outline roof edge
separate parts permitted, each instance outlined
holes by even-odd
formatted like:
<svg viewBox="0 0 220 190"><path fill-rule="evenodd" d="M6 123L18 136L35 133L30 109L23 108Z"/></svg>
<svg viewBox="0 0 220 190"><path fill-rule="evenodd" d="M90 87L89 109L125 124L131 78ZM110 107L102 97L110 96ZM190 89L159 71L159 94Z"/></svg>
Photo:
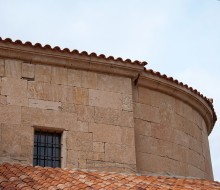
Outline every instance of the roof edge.
<svg viewBox="0 0 220 190"><path fill-rule="evenodd" d="M118 61L124 63L136 64L137 65L146 66L148 63L145 61L139 61L137 60L133 61L129 59L122 59L121 57L115 58L112 56L108 56L108 57L103 54L97 55L98 54L94 53L95 52L89 53L85 51L79 52L79 51L75 49L71 51L70 49L66 48L61 49L59 46L51 47L51 46L47 44L44 46L43 47L40 43L32 44L32 43L28 41L26 42L22 42L21 40L17 40L13 41L12 39L8 38L3 39L3 38L0 37L0 42L9 43L16 45L20 45L26 47L31 47L45 50L50 50L56 52L60 52L72 54L83 55L89 57L93 57L107 60Z"/></svg>
<svg viewBox="0 0 220 190"><path fill-rule="evenodd" d="M171 77L167 77L166 75L162 75L160 72L156 72L152 70L147 70L146 67L143 73L140 77L140 80L138 80L138 85L143 86L160 91L164 92L165 93L176 97L180 99L183 99L183 101L187 102L192 106L198 111L199 111L205 120L208 127L207 128L208 134L210 134L217 120L217 116L214 109L212 101L208 98L203 95L199 92L191 87L176 80ZM166 88L163 87L166 86Z"/></svg>

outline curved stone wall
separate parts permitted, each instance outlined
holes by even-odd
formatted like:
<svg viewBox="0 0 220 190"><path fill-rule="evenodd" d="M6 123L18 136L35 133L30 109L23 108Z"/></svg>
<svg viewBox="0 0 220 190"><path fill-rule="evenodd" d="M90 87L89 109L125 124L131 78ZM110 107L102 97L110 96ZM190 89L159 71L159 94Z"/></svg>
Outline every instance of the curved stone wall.
<svg viewBox="0 0 220 190"><path fill-rule="evenodd" d="M135 133L136 158L137 162L137 171L144 174L154 173L163 175L188 176L210 179L213 179L212 169L209 150L207 128L207 124L199 111L190 104L191 98L188 102L186 100L189 93L185 92L179 97L175 96L180 90L177 90L178 86L173 86L164 81L154 78L154 83L149 79L146 73L144 77L139 79L138 84L134 92L134 111ZM175 88L175 92L171 90ZM199 100L196 104L200 104Z"/></svg>

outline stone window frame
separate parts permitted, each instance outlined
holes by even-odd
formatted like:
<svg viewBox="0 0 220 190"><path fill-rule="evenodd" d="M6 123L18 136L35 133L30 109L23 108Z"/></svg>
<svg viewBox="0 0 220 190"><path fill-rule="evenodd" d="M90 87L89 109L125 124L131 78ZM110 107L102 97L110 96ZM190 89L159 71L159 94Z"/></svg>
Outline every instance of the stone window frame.
<svg viewBox="0 0 220 190"><path fill-rule="evenodd" d="M33 126L34 131L33 132L33 137L34 137L34 133L35 131L39 131L40 129L40 131L51 132L61 133L61 168L65 168L66 166L67 152L66 147L66 143L67 139L66 138L67 134L66 136L67 131L65 129L61 128L46 127L42 126ZM32 159L33 157L32 163L33 165L34 159L34 138L33 139L33 150Z"/></svg>

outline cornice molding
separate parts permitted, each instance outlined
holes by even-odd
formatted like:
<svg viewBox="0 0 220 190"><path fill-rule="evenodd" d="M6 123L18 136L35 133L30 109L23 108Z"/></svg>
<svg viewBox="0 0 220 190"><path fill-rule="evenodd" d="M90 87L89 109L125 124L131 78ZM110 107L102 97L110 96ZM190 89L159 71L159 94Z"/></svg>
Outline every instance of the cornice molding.
<svg viewBox="0 0 220 190"><path fill-rule="evenodd" d="M205 100L201 97L197 95L189 90L177 84L149 73L143 72L140 76L138 80L137 85L167 94L174 97L179 99L193 107L204 119L207 127L207 131L209 135L210 134L214 126L215 121L214 120L214 114L212 110Z"/></svg>
<svg viewBox="0 0 220 190"><path fill-rule="evenodd" d="M91 55L84 55L82 54L65 52L57 50L45 49L39 48L37 47L27 46L16 44L1 42L0 40L0 57L12 59L18 59L35 64L40 64L51 65L70 68L79 69L90 71L94 71L102 73L106 73L124 76L132 78L136 78L138 74L144 70L144 66L140 64L135 64L123 62L119 60L110 60L112 59L107 60L106 58L98 57Z"/></svg>

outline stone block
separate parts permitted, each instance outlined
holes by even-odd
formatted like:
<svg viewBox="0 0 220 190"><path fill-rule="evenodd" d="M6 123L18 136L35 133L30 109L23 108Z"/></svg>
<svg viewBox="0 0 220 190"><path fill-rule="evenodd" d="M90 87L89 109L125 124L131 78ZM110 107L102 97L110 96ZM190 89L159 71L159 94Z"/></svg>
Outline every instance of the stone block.
<svg viewBox="0 0 220 190"><path fill-rule="evenodd" d="M103 153L98 152L94 152L93 155L93 156L92 160L96 160L103 161L105 160L105 154Z"/></svg>
<svg viewBox="0 0 220 190"><path fill-rule="evenodd" d="M76 128L77 126L77 119L76 114L72 113L63 112L51 110L45 110L36 108L22 107L22 124L26 124L34 126L46 127L50 127L54 128L70 130Z"/></svg>
<svg viewBox="0 0 220 190"><path fill-rule="evenodd" d="M198 154L202 154L203 151L202 146L202 142L201 142L190 136L188 137L189 139L189 148L194 151L198 153Z"/></svg>
<svg viewBox="0 0 220 190"><path fill-rule="evenodd" d="M195 110L193 108L192 112L193 116L193 120L194 124L195 124L201 129L202 129L202 125L203 119L201 115Z"/></svg>
<svg viewBox="0 0 220 190"><path fill-rule="evenodd" d="M61 105L60 110L63 112L76 113L76 111L75 104L66 103L62 102Z"/></svg>
<svg viewBox="0 0 220 190"><path fill-rule="evenodd" d="M133 82L132 84L132 101L138 103L139 101L139 95L138 88L139 88L136 84L135 86Z"/></svg>
<svg viewBox="0 0 220 190"><path fill-rule="evenodd" d="M93 152L104 153L105 149L104 151L105 145L105 143L101 142L93 142Z"/></svg>
<svg viewBox="0 0 220 190"><path fill-rule="evenodd" d="M78 168L78 160L77 151L73 150L67 149L67 154L66 163L67 163L66 167L70 166L71 167Z"/></svg>
<svg viewBox="0 0 220 190"><path fill-rule="evenodd" d="M82 71L82 87L86 88L95 89L97 88L97 73L93 72L86 71Z"/></svg>
<svg viewBox="0 0 220 190"><path fill-rule="evenodd" d="M80 70L68 69L68 75L67 73L68 77L68 85L71 86L81 87L82 76L82 72Z"/></svg>
<svg viewBox="0 0 220 190"><path fill-rule="evenodd" d="M0 155L2 156L11 158L12 162L14 161L28 164L32 164L33 146L33 133L30 132L32 131L26 131L27 128L24 128L19 125L7 124L3 124L1 125L2 131L2 140L0 148Z"/></svg>
<svg viewBox="0 0 220 190"><path fill-rule="evenodd" d="M108 92L97 90L89 89L89 105L92 106L103 107L107 108L120 109L122 108L122 99L121 94L118 93Z"/></svg>
<svg viewBox="0 0 220 190"><path fill-rule="evenodd" d="M152 136L151 131L151 123L143 120L137 119L135 119L134 122L135 130L135 134L139 135L148 136Z"/></svg>
<svg viewBox="0 0 220 190"><path fill-rule="evenodd" d="M208 140L207 136L208 138L208 134L205 121L204 120L203 118L202 120L201 130L202 132L202 142L206 142Z"/></svg>
<svg viewBox="0 0 220 190"><path fill-rule="evenodd" d="M190 121L184 118L183 119L182 123L184 124L179 126L179 130L180 130L187 134L191 136L193 135L192 132L193 132L192 125L193 123Z"/></svg>
<svg viewBox="0 0 220 190"><path fill-rule="evenodd" d="M189 105L188 104L184 104L184 113L183 117L187 118L189 121L193 121L193 116L194 118L193 112L193 108Z"/></svg>
<svg viewBox="0 0 220 190"><path fill-rule="evenodd" d="M14 145L16 144L20 146L32 146L33 148L34 138L34 131L33 127L25 125L13 124L3 124L1 125L2 131L2 139L4 142L5 143L11 145L13 144Z"/></svg>
<svg viewBox="0 0 220 190"><path fill-rule="evenodd" d="M91 151L79 151L73 150L72 149L73 153L72 157L77 157L77 159L84 159L89 160L93 159L93 152Z"/></svg>
<svg viewBox="0 0 220 190"><path fill-rule="evenodd" d="M21 141L20 134L22 134L22 131L18 130L20 129L20 125L18 124L1 124L2 133L1 134L2 138L2 142L3 142L10 145L15 145L15 144L19 145L21 144L20 141ZM11 148L13 148L12 146Z"/></svg>
<svg viewBox="0 0 220 190"><path fill-rule="evenodd" d="M28 81L28 98L34 99L38 99L51 101L60 102L66 102L67 92L67 87L62 85L51 84L42 82Z"/></svg>
<svg viewBox="0 0 220 190"><path fill-rule="evenodd" d="M202 136L202 131L199 126L192 122L191 135L196 139L201 142L202 142L203 138L202 140L203 137Z"/></svg>
<svg viewBox="0 0 220 190"><path fill-rule="evenodd" d="M182 101L178 99L175 99L175 111L178 115L183 116L184 116L184 107L185 103Z"/></svg>
<svg viewBox="0 0 220 190"><path fill-rule="evenodd" d="M164 172L165 176L167 174L178 176L188 176L187 173L187 163L182 162L173 160L171 159L166 158L166 162L168 163L167 166L165 165L166 168L165 169L166 172Z"/></svg>
<svg viewBox="0 0 220 190"><path fill-rule="evenodd" d="M150 106L143 104L135 103L134 106L134 114L135 118L141 119L147 121L158 123L160 123L159 110L158 108Z"/></svg>
<svg viewBox="0 0 220 190"><path fill-rule="evenodd" d="M190 139L191 137L185 133L179 130L174 129L173 132L173 138L172 138L173 140L171 141L177 144L181 145L185 147L190 147L190 142L191 144Z"/></svg>
<svg viewBox="0 0 220 190"><path fill-rule="evenodd" d="M77 105L75 107L77 116L77 120L80 121L90 122L94 122L94 107L89 106Z"/></svg>
<svg viewBox="0 0 220 190"><path fill-rule="evenodd" d="M87 168L90 169L94 169L100 171L116 172L119 173L124 172L128 173L132 173L136 172L136 168L135 164L126 164L122 163L110 162L104 161L106 162L94 160L87 160Z"/></svg>
<svg viewBox="0 0 220 190"><path fill-rule="evenodd" d="M122 109L125 111L133 111L133 108L132 95L123 94L122 97Z"/></svg>
<svg viewBox="0 0 220 190"><path fill-rule="evenodd" d="M172 120L170 124L170 127L174 128L181 131L185 131L184 128L184 123L185 119L181 116L179 114L175 113L176 114L172 114Z"/></svg>
<svg viewBox="0 0 220 190"><path fill-rule="evenodd" d="M99 107L95 107L95 115L94 119L95 123L99 123L113 125L119 125L120 115L121 115L121 111L115 109Z"/></svg>
<svg viewBox="0 0 220 190"><path fill-rule="evenodd" d="M97 89L104 91L114 92L128 94L132 95L132 88L131 79L129 78L116 76L112 75L102 74L98 74L97 77Z"/></svg>
<svg viewBox="0 0 220 190"><path fill-rule="evenodd" d="M202 143L202 150L204 158L206 158L206 160L209 156L210 157L209 145L208 138L207 138L205 142Z"/></svg>
<svg viewBox="0 0 220 190"><path fill-rule="evenodd" d="M27 96L27 81L20 79L18 79L5 77L3 78L2 79L2 86L1 93L2 95L6 95L11 97L26 98Z"/></svg>
<svg viewBox="0 0 220 190"><path fill-rule="evenodd" d="M187 162L188 149L187 148L180 145L175 144L168 141L158 140L160 139L145 136L139 135L138 135L136 139L136 150L139 152L151 154L163 157L169 158L169 159L178 161L183 162Z"/></svg>
<svg viewBox="0 0 220 190"><path fill-rule="evenodd" d="M151 136L155 138L168 141L173 142L174 142L175 134L173 133L175 133L173 129L169 127L167 127L162 124L156 124L152 123L151 126Z"/></svg>
<svg viewBox="0 0 220 190"><path fill-rule="evenodd" d="M172 123L173 114L175 114L174 110L175 109L166 103L165 102L161 103L161 104L159 108L160 119L160 123L166 126L170 126L171 121Z"/></svg>
<svg viewBox="0 0 220 190"><path fill-rule="evenodd" d="M78 161L78 165L80 169L86 169L87 167L87 161L83 159L79 159Z"/></svg>
<svg viewBox="0 0 220 190"><path fill-rule="evenodd" d="M197 139L197 140L202 142L202 132L200 128L195 124L193 122L186 119L184 120L183 121L183 125L181 129L179 129L183 131L187 134L188 134L193 137Z"/></svg>
<svg viewBox="0 0 220 190"><path fill-rule="evenodd" d="M139 87L138 89L139 95L139 102L143 104L152 105L152 97L154 93L155 92L151 90L143 87Z"/></svg>
<svg viewBox="0 0 220 190"><path fill-rule="evenodd" d="M30 79L34 79L35 75L35 65L34 64L26 63L22 63L22 70L21 77Z"/></svg>
<svg viewBox="0 0 220 190"><path fill-rule="evenodd" d="M187 151L184 148L189 146L189 141L188 136L184 133L177 133L180 131L176 130L172 130L171 128L165 127L158 125L152 125L151 127L150 136L152 137L143 136L142 133L145 135L145 130L141 127L138 128L141 130L136 132L136 138L137 150L141 152L153 153L154 154L163 156L167 156L173 159L180 160L184 162L186 162ZM150 147L146 146L148 144L152 145ZM157 140L160 139L159 141Z"/></svg>
<svg viewBox="0 0 220 190"><path fill-rule="evenodd" d="M158 148L156 154L157 155L158 155L169 158L169 159L181 162L187 163L188 157L188 155L189 149L182 146L178 145L174 143L171 143L167 141L159 140Z"/></svg>
<svg viewBox="0 0 220 190"><path fill-rule="evenodd" d="M58 84L62 84L67 85L68 81L68 79L67 68L60 67L56 67L54 65L51 69L51 83Z"/></svg>
<svg viewBox="0 0 220 190"><path fill-rule="evenodd" d="M208 179L213 180L212 164L211 161L210 156L208 159L205 159L205 172L208 177L209 178L205 178Z"/></svg>
<svg viewBox="0 0 220 190"><path fill-rule="evenodd" d="M51 66L45 65L41 65L37 64L35 67L35 79L36 81L49 82L51 81Z"/></svg>
<svg viewBox="0 0 220 190"><path fill-rule="evenodd" d="M68 87L67 90L67 102L71 103L84 105L88 105L89 99L88 93L88 89L76 87Z"/></svg>
<svg viewBox="0 0 220 190"><path fill-rule="evenodd" d="M0 104L6 105L7 103L7 96L1 95L0 96Z"/></svg>
<svg viewBox="0 0 220 190"><path fill-rule="evenodd" d="M124 163L131 164L135 164L136 162L135 151L135 147L133 146L129 146L116 144L106 143L105 146L105 160L111 162Z"/></svg>
<svg viewBox="0 0 220 190"><path fill-rule="evenodd" d="M189 164L188 167L188 169L187 176L200 178L203 179L204 179L205 175L205 173L198 168L193 166Z"/></svg>
<svg viewBox="0 0 220 190"><path fill-rule="evenodd" d="M205 161L203 156L199 154L192 150L188 150L188 154L187 163L193 166L198 168L199 169L203 171L205 171Z"/></svg>
<svg viewBox="0 0 220 190"><path fill-rule="evenodd" d="M61 106L61 102L47 101L35 99L29 99L28 102L29 107L38 108L48 110L57 110L57 111L59 110Z"/></svg>
<svg viewBox="0 0 220 190"><path fill-rule="evenodd" d="M133 129L134 125L133 112L122 111L121 113L120 111L119 126L126 127L132 127Z"/></svg>
<svg viewBox="0 0 220 190"><path fill-rule="evenodd" d="M0 124L0 134L2 134L2 125L4 124ZM0 143L2 140L2 135L0 135Z"/></svg>
<svg viewBox="0 0 220 190"><path fill-rule="evenodd" d="M21 61L17 60L10 60L6 59L5 62L5 76L15 78L21 78Z"/></svg>
<svg viewBox="0 0 220 190"><path fill-rule="evenodd" d="M137 152L148 153L156 155L158 155L159 147L159 140L155 138L145 136L141 135L138 135L135 140L136 144L136 148Z"/></svg>
<svg viewBox="0 0 220 190"><path fill-rule="evenodd" d="M78 164L78 160L77 163L69 162L68 161L65 165L65 168L72 169L79 168Z"/></svg>
<svg viewBox="0 0 220 190"><path fill-rule="evenodd" d="M193 116L194 118L193 110L191 106L186 103L183 102L183 101L176 99L175 102L175 109L176 113L180 115L185 118L186 118L190 121L193 121L194 120Z"/></svg>
<svg viewBox="0 0 220 190"><path fill-rule="evenodd" d="M18 129L18 133L16 134L19 134L20 142L22 146L31 146L33 149L34 143L34 130L33 126L27 125L23 125L21 124L19 128L16 129Z"/></svg>
<svg viewBox="0 0 220 190"><path fill-rule="evenodd" d="M5 76L5 68L4 59L0 59L0 77Z"/></svg>
<svg viewBox="0 0 220 190"><path fill-rule="evenodd" d="M153 93L152 98L152 105L156 107L159 107L163 104L161 103L165 103L167 107L171 108L175 110L175 98L172 96L165 94L161 92L157 92L157 91Z"/></svg>
<svg viewBox="0 0 220 190"><path fill-rule="evenodd" d="M2 78L0 76L0 93L1 95L2 83Z"/></svg>
<svg viewBox="0 0 220 190"><path fill-rule="evenodd" d="M164 162L164 158L160 156L157 156L152 154L142 153L138 153L137 158L137 167L138 171L147 171L153 173L162 173L163 169L164 166L162 165L167 164Z"/></svg>
<svg viewBox="0 0 220 190"><path fill-rule="evenodd" d="M16 97L7 96L7 104L11 105L24 106L28 106L28 98L24 97L26 98Z"/></svg>
<svg viewBox="0 0 220 190"><path fill-rule="evenodd" d="M121 127L112 125L108 125L102 124L91 123L89 126L89 131L93 133L93 141L104 142L114 143L121 144L121 138L122 134L121 131Z"/></svg>
<svg viewBox="0 0 220 190"><path fill-rule="evenodd" d="M204 176L205 176L204 179L213 181L214 179L214 178L213 174L209 174L205 173Z"/></svg>
<svg viewBox="0 0 220 190"><path fill-rule="evenodd" d="M152 100L152 105L156 107L160 107L162 104L160 103L164 103L168 106L167 107L174 109L172 110L175 110L175 101L176 99L171 95L156 91L155 91L153 95L152 96L153 102Z"/></svg>
<svg viewBox="0 0 220 190"><path fill-rule="evenodd" d="M67 149L83 151L89 151L91 152L93 148L93 146L92 141L93 141L92 137L92 133L70 131L70 132L67 133Z"/></svg>
<svg viewBox="0 0 220 190"><path fill-rule="evenodd" d="M89 130L89 126L88 122L77 121L77 123L76 127L75 127L71 130L83 132L88 132Z"/></svg>
<svg viewBox="0 0 220 190"><path fill-rule="evenodd" d="M1 105L0 103L0 123L13 124L20 124L21 122L21 107L17 106L9 105Z"/></svg>
<svg viewBox="0 0 220 190"><path fill-rule="evenodd" d="M154 106L159 108L162 104L163 103L165 103L167 106L175 108L175 100L172 96L162 93L163 92L153 91L153 90L141 87L138 88L139 96L139 102L143 104Z"/></svg>
<svg viewBox="0 0 220 190"><path fill-rule="evenodd" d="M122 134L122 144L130 146L134 146L135 145L134 140L135 142L134 132L134 128L124 127L121 128Z"/></svg>

